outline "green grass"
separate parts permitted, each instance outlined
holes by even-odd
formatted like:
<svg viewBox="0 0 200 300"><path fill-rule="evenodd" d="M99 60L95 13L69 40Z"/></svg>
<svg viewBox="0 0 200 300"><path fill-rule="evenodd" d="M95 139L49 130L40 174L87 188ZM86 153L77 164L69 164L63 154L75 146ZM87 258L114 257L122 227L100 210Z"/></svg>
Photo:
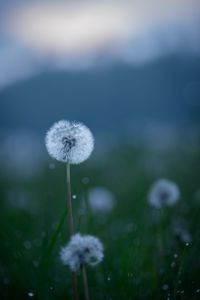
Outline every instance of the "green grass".
<svg viewBox="0 0 200 300"><path fill-rule="evenodd" d="M88 270L88 276L91 299L99 300L104 299L120 300L127 299L199 299L200 295L197 291L200 287L200 266L199 251L200 247L199 222L199 216L200 203L195 198L195 193L200 187L200 176L199 172L200 160L198 151L186 152L179 148L172 152L164 153L157 153L144 149L136 149L129 145L124 145L122 150L117 144L110 152L96 160L91 159L80 165L72 167L72 189L77 198L73 200L74 215L76 230L83 233L92 234L100 238L105 246L105 259L99 266ZM50 170L45 163L43 170L40 174L29 180L1 178L0 237L1 241L0 256L0 299L29 299L28 292L34 292L34 299L70 299L71 287L69 270L60 261L59 255L60 249L69 239L69 233L66 216L66 202L65 165L55 162L56 169ZM147 191L156 178L165 177L175 181L181 189L181 199L176 206L164 209L161 215L147 203ZM87 191L95 186L102 186L107 188L115 195L116 203L114 210L108 215L94 215L86 204L86 210L84 214L80 214L80 207L84 198L87 204ZM187 247L174 236L174 224L181 221L191 234L192 242ZM24 206L19 204L19 195L24 193L28 195ZM83 300L82 279L79 275L79 285L81 298ZM84 177L90 178L88 185L81 182ZM15 200L10 202L10 192Z"/></svg>

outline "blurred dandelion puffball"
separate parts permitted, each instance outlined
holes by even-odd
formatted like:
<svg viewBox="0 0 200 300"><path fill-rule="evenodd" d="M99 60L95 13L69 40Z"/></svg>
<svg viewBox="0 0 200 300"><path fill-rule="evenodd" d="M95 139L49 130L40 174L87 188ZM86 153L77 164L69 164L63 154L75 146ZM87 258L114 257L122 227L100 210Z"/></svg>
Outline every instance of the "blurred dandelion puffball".
<svg viewBox="0 0 200 300"><path fill-rule="evenodd" d="M108 213L112 211L115 203L115 200L113 194L108 190L102 187L95 187L97 188L90 189L88 193L88 199L91 210L95 213Z"/></svg>
<svg viewBox="0 0 200 300"><path fill-rule="evenodd" d="M86 160L90 155L93 150L94 146L94 140L93 136L91 132L84 124L62 120L53 125L48 131L46 135L45 141L47 150L50 156L54 158L59 161L71 164L78 164Z"/></svg>
<svg viewBox="0 0 200 300"><path fill-rule="evenodd" d="M155 207L157 208L161 208L161 207L166 205L168 206L172 206L179 200L180 196L180 192L179 188L176 183L170 181L166 179L160 179L154 183L150 189L148 196L149 203Z"/></svg>
<svg viewBox="0 0 200 300"><path fill-rule="evenodd" d="M68 265L72 272L73 271L79 271L83 265L88 266L94 266L98 264L102 261L104 256L103 251L103 246L99 239L95 237L88 235L83 236L78 233L72 236L69 242L66 246L61 249L60 257L63 264Z"/></svg>
<svg viewBox="0 0 200 300"><path fill-rule="evenodd" d="M179 227L175 227L174 230L174 234L176 237L182 244L189 243L192 241L192 238L190 234L186 229Z"/></svg>

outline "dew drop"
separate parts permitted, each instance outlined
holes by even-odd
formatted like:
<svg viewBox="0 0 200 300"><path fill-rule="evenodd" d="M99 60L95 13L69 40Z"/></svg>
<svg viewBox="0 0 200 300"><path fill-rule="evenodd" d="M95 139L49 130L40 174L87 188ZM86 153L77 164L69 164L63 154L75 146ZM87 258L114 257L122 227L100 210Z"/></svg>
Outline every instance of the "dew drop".
<svg viewBox="0 0 200 300"><path fill-rule="evenodd" d="M29 297L33 297L34 295L34 293L33 292L29 292L28 295Z"/></svg>
<svg viewBox="0 0 200 300"><path fill-rule="evenodd" d="M71 197L74 199L78 198L77 197L75 194Z"/></svg>
<svg viewBox="0 0 200 300"><path fill-rule="evenodd" d="M4 278L3 281L4 284L7 285L11 282L10 281L8 278Z"/></svg>
<svg viewBox="0 0 200 300"><path fill-rule="evenodd" d="M41 234L41 235L43 238L46 237L47 234L45 234L47 233L43 231Z"/></svg>
<svg viewBox="0 0 200 300"><path fill-rule="evenodd" d="M175 266L175 262L172 262L171 265L172 268L176 267Z"/></svg>
<svg viewBox="0 0 200 300"><path fill-rule="evenodd" d="M15 233L17 238L18 238L22 237L22 232L18 230L16 230Z"/></svg>
<svg viewBox="0 0 200 300"><path fill-rule="evenodd" d="M42 240L38 238L39 239L36 239L35 238L34 243L37 248L41 247L42 243Z"/></svg>
<svg viewBox="0 0 200 300"><path fill-rule="evenodd" d="M52 170L56 169L55 168L55 164L54 163L50 163L49 165L49 169Z"/></svg>
<svg viewBox="0 0 200 300"><path fill-rule="evenodd" d="M112 279L109 277L106 279L109 281Z"/></svg>
<svg viewBox="0 0 200 300"><path fill-rule="evenodd" d="M25 249L30 250L32 246L31 242L27 240L26 241L25 240L23 244L25 248Z"/></svg>
<svg viewBox="0 0 200 300"><path fill-rule="evenodd" d="M184 245L188 247L189 245L189 243L187 243Z"/></svg>
<svg viewBox="0 0 200 300"><path fill-rule="evenodd" d="M166 284L165 283L162 287L162 289L166 291L167 289L168 291L169 286Z"/></svg>
<svg viewBox="0 0 200 300"><path fill-rule="evenodd" d="M200 289L199 288L195 291L198 293L200 293Z"/></svg>
<svg viewBox="0 0 200 300"><path fill-rule="evenodd" d="M87 184L88 184L90 180L89 179L88 177L84 177L83 179L82 177L82 183L86 185Z"/></svg>
<svg viewBox="0 0 200 300"><path fill-rule="evenodd" d="M33 260L33 266L36 268L38 268L39 264L39 262L35 260L34 262Z"/></svg>
<svg viewBox="0 0 200 300"><path fill-rule="evenodd" d="M51 226L53 230L57 230L56 229L58 225L58 222L53 222Z"/></svg>
<svg viewBox="0 0 200 300"><path fill-rule="evenodd" d="M178 258L178 254L176 252L174 255L174 258Z"/></svg>

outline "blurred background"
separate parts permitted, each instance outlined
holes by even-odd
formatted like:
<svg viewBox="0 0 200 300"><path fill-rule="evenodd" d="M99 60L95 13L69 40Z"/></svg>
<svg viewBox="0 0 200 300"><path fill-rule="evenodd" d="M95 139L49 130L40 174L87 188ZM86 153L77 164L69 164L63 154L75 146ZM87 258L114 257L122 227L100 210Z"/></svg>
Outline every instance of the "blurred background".
<svg viewBox="0 0 200 300"><path fill-rule="evenodd" d="M200 202L199 164L200 138L200 5L198 0L151 0L147 2L143 0L71 1L0 1L0 164L1 187L0 232L1 236L0 279L0 299L27 299L31 297L45 299L64 299L70 292L70 279L65 283L68 271L61 266L58 255L60 246L67 241L67 222L63 225L48 262L41 275L40 263L47 250L65 207L65 167L48 157L44 143L44 137L49 127L59 119L76 120L85 123L94 134L96 143L93 155L87 162L72 169L75 212L77 216L77 230L98 235L107 247L105 263L96 271L90 271L91 291L94 299L120 299L149 299L153 297L157 299L197 299L200 289L198 285L200 261L198 255L198 214ZM155 179L166 177L177 182L182 192L182 198L177 207L166 211L161 221L157 212L150 208L147 202L148 189ZM167 251L161 257L160 279L156 282L154 248L156 222L161 222ZM178 252L185 255L172 268L173 256ZM96 218L96 209L89 205L92 196L101 210ZM176 231L188 237L181 242L173 238ZM181 245L189 241L194 245L188 251ZM102 207L100 199L105 199L107 204ZM121 259L116 249L121 249ZM127 259L127 247L131 249ZM182 287L177 288L180 279ZM181 268L183 278L179 278Z"/></svg>

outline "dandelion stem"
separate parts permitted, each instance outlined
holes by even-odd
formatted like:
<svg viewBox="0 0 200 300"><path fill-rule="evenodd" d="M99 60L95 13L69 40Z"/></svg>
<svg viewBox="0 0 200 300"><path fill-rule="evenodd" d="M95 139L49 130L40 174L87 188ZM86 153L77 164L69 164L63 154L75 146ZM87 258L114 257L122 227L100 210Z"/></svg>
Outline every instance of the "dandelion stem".
<svg viewBox="0 0 200 300"><path fill-rule="evenodd" d="M163 241L162 236L163 232L162 228L164 215L162 207L159 212L159 221L157 225L157 251L156 255L157 273L157 278L158 294L158 298L160 298L160 288L161 284L160 271L162 266L163 254Z"/></svg>
<svg viewBox="0 0 200 300"><path fill-rule="evenodd" d="M71 184L70 168L70 164L68 162L66 165L66 172L67 190L67 200L68 214L68 218L70 235L71 237L74 233L74 225L73 220L72 205L72 201ZM78 300L78 293L77 278L77 274L74 272L71 273L72 280L73 298L73 300Z"/></svg>
<svg viewBox="0 0 200 300"><path fill-rule="evenodd" d="M78 289L77 276L76 272L71 272L72 280L73 295L73 300L78 300Z"/></svg>
<svg viewBox="0 0 200 300"><path fill-rule="evenodd" d="M187 246L185 244L183 251L182 256L180 256L179 266L178 269L177 274L175 279L174 290L174 298L172 299L176 300L177 299L176 295L177 297L177 293L178 285L182 269L185 256L186 252L186 250Z"/></svg>
<svg viewBox="0 0 200 300"><path fill-rule="evenodd" d="M89 293L88 285L87 274L86 268L84 264L83 263L82 268L83 282L84 286L84 290L85 300L90 300Z"/></svg>
<svg viewBox="0 0 200 300"><path fill-rule="evenodd" d="M66 172L67 188L67 199L68 215L68 220L69 224L70 236L74 234L74 226L73 222L72 205L72 201L71 186L71 182L70 169L70 165L68 162L66 165Z"/></svg>

